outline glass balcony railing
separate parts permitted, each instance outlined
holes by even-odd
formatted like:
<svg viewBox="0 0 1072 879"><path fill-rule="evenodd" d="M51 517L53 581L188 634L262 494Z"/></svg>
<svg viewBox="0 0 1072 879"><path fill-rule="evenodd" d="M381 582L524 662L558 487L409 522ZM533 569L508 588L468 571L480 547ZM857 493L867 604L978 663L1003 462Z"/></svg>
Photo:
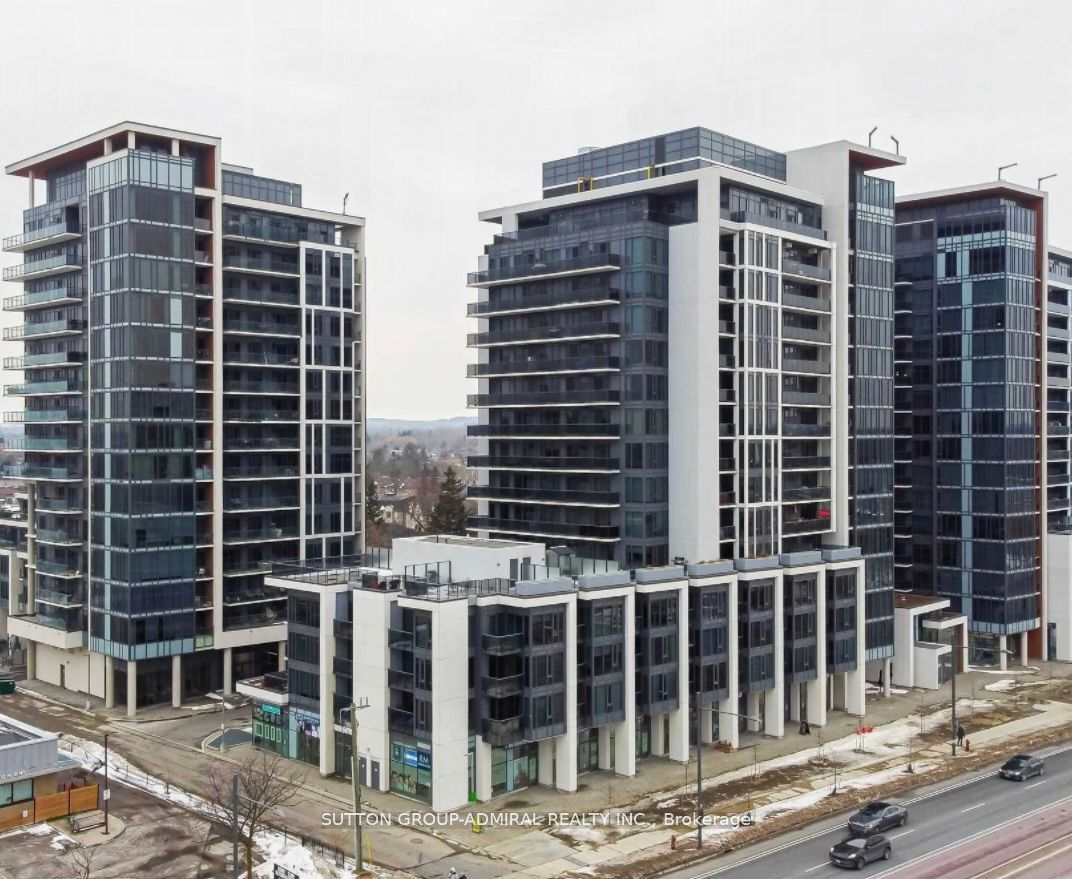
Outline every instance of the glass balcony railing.
<svg viewBox="0 0 1072 879"><path fill-rule="evenodd" d="M472 468L506 468L560 470L589 470L615 472L621 468L619 458L570 456L517 456L495 455L472 455L467 458L468 466Z"/></svg>
<svg viewBox="0 0 1072 879"><path fill-rule="evenodd" d="M3 268L3 281L22 281L67 271L72 271L81 268L80 257L74 253L66 253L37 260L27 261L19 265Z"/></svg>
<svg viewBox="0 0 1072 879"><path fill-rule="evenodd" d="M782 272L807 278L825 281L830 281L831 277L831 270L826 267L804 263L787 256L783 255L782 262Z"/></svg>
<svg viewBox="0 0 1072 879"><path fill-rule="evenodd" d="M247 255L224 254L223 269L242 270L299 276L300 272L298 262L266 258L258 258Z"/></svg>
<svg viewBox="0 0 1072 879"><path fill-rule="evenodd" d="M228 332L291 336L297 337L301 335L301 329L297 324L291 323L234 319L229 320L225 318L224 323L224 331Z"/></svg>
<svg viewBox="0 0 1072 879"><path fill-rule="evenodd" d="M81 451L82 446L66 437L11 437L6 443L6 449L19 449L29 451Z"/></svg>
<svg viewBox="0 0 1072 879"><path fill-rule="evenodd" d="M80 393L83 389L81 382L73 379L63 379L50 381L31 382L15 385L5 385L4 390L5 396L51 395L55 394Z"/></svg>
<svg viewBox="0 0 1072 879"><path fill-rule="evenodd" d="M480 286L522 278L585 272L599 269L616 270L620 267L620 257L614 253L586 255L570 259L554 260L547 263L537 262L521 265L498 267L486 270L469 273L467 281L468 286Z"/></svg>
<svg viewBox="0 0 1072 879"><path fill-rule="evenodd" d="M3 367L8 370L25 370L50 366L63 365L82 365L84 355L77 351L58 351L39 354L24 355L4 358Z"/></svg>
<svg viewBox="0 0 1072 879"><path fill-rule="evenodd" d="M467 347L480 347L489 345L539 341L552 342L576 339L616 337L620 335L620 324L613 322L595 322L591 323L568 324L552 326L535 326L467 334Z"/></svg>
<svg viewBox="0 0 1072 879"><path fill-rule="evenodd" d="M620 392L615 389L601 389L597 390L568 390L526 393L496 393L468 395L466 404L471 408L524 405L535 406L583 403L601 404L600 403L612 404L619 402Z"/></svg>
<svg viewBox="0 0 1072 879"><path fill-rule="evenodd" d="M38 559L35 564L36 570L40 573L56 576L65 577L76 577L81 575L80 569L76 563L45 560Z"/></svg>
<svg viewBox="0 0 1072 879"><path fill-rule="evenodd" d="M9 412L4 413L4 422L27 423L49 423L81 421L84 417L84 412L76 409L47 409L45 410L28 410Z"/></svg>
<svg viewBox="0 0 1072 879"><path fill-rule="evenodd" d="M5 298L3 304L4 310L21 310L63 302L79 302L83 300L82 292L65 285L40 290L30 291L20 295Z"/></svg>
<svg viewBox="0 0 1072 879"><path fill-rule="evenodd" d="M3 340L13 340L50 335L82 333L85 325L83 321L75 319L61 319L50 321L24 324L5 328L3 334Z"/></svg>
<svg viewBox="0 0 1072 879"><path fill-rule="evenodd" d="M6 251L23 251L57 241L70 240L80 235L80 230L77 222L71 219L3 238L2 249Z"/></svg>

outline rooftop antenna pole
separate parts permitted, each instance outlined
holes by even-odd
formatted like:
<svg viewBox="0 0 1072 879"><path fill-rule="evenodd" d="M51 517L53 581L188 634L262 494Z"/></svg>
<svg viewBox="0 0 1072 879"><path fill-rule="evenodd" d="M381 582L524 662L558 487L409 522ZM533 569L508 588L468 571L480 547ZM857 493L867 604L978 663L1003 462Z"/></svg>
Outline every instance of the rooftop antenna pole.
<svg viewBox="0 0 1072 879"><path fill-rule="evenodd" d="M1003 172L1008 169L1013 168L1018 166L1018 163L1012 163L998 167L998 181L1003 181Z"/></svg>
<svg viewBox="0 0 1072 879"><path fill-rule="evenodd" d="M342 214L346 214L348 200L350 195L348 191L343 197Z"/></svg>
<svg viewBox="0 0 1072 879"><path fill-rule="evenodd" d="M871 147L872 145L872 140L874 133L876 133L878 127L877 125L870 130L868 137L868 146Z"/></svg>
<svg viewBox="0 0 1072 879"><path fill-rule="evenodd" d="M1037 188L1041 190L1041 184L1045 181L1053 178L1057 176L1057 173L1052 173L1038 178L1037 183Z"/></svg>
<svg viewBox="0 0 1072 879"><path fill-rule="evenodd" d="M899 156L900 155L899 148L899 140L895 137L891 135L890 140L894 143L895 147L895 154Z"/></svg>

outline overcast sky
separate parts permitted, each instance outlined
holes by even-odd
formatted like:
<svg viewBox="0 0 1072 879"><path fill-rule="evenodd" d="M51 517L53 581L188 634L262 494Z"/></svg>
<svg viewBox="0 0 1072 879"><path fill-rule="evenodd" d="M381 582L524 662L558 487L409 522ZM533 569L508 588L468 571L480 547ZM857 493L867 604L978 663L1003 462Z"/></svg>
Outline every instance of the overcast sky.
<svg viewBox="0 0 1072 879"><path fill-rule="evenodd" d="M368 218L367 352L369 416L430 418L465 414L467 302L466 278L492 229L476 221L477 210L538 198L541 162L593 147L701 124L781 151L845 138L865 142L872 125L879 125L875 145L890 148L889 134L898 137L909 164L893 174L902 193L995 179L997 165L1020 162L1005 178L1034 186L1037 176L1058 172L1049 184L1052 241L1072 248L1072 65L1067 64L1072 4L1003 2L735 0L731 2L412 0L408 2L185 2L5 3L0 73L0 166L125 119L222 136L226 162L251 166L259 173L303 183L305 205L338 210L348 190L350 211ZM27 186L20 177L0 180L0 229L5 236L20 231ZM20 322L19 313L2 313L4 326ZM0 353L19 353L9 342Z"/></svg>

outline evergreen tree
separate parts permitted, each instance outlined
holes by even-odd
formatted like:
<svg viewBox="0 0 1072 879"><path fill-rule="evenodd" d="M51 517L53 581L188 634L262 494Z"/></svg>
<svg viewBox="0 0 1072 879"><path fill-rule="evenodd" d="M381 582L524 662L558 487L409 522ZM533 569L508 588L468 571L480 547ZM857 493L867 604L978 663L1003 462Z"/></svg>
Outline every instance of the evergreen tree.
<svg viewBox="0 0 1072 879"><path fill-rule="evenodd" d="M448 467L440 484L439 496L428 518L426 532L433 534L451 534L464 535L466 531L467 514L465 506L465 488L452 467Z"/></svg>
<svg viewBox="0 0 1072 879"><path fill-rule="evenodd" d="M370 473L366 473L365 488L365 504L366 526L382 526L384 523L384 513L383 508L378 498L377 489L375 481Z"/></svg>

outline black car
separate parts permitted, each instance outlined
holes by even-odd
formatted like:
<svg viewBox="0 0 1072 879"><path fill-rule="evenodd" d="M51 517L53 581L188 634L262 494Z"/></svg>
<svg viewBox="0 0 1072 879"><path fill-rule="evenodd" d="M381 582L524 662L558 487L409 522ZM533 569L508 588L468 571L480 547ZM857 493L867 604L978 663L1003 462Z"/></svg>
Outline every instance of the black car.
<svg viewBox="0 0 1072 879"><path fill-rule="evenodd" d="M873 835L865 837L849 837L831 848L829 854L831 862L836 866L862 869L866 864L879 859L889 859L892 854L892 848L888 839L881 835Z"/></svg>
<svg viewBox="0 0 1072 879"><path fill-rule="evenodd" d="M1042 776L1045 770L1044 761L1040 758L1024 754L1020 754L1011 758L999 768L999 775L1003 778L1019 781L1023 781L1034 776Z"/></svg>
<svg viewBox="0 0 1072 879"><path fill-rule="evenodd" d="M848 829L856 836L866 836L907 824L908 814L907 809L903 806L887 802L873 802L863 808L848 820Z"/></svg>

